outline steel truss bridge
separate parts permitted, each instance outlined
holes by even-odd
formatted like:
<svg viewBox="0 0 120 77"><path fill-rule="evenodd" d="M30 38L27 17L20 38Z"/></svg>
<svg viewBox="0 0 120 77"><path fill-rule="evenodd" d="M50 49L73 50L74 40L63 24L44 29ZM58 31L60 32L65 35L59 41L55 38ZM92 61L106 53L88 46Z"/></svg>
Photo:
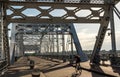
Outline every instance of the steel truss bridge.
<svg viewBox="0 0 120 77"><path fill-rule="evenodd" d="M24 55L26 53L30 52L34 52L38 55L46 57L56 58L65 60L71 56L76 53L80 55L82 61L87 61L88 59L85 53L83 52L75 29L73 23L96 23L100 24L100 26L96 40L90 60L91 63L93 63L96 57L99 53L105 37L106 32L108 29L108 24L110 23L111 36L112 54L117 57L116 49L115 32L114 26L115 28L114 21L114 15L113 13L114 11L120 20L120 13L118 9L115 6L120 0L0 0L0 50L0 71L4 71L7 67L9 65L14 63L15 59L15 57L19 57ZM9 44L8 31L9 31L8 26L11 23L13 23L11 31L11 39L10 37L11 42ZM29 15L25 12L27 11L32 12L30 11L37 12L33 15ZM75 45L76 51L77 52L73 52L73 48ZM87 15L81 15L86 12L88 12ZM67 41L65 40L66 36L69 37ZM66 48L70 46L70 48Z"/></svg>

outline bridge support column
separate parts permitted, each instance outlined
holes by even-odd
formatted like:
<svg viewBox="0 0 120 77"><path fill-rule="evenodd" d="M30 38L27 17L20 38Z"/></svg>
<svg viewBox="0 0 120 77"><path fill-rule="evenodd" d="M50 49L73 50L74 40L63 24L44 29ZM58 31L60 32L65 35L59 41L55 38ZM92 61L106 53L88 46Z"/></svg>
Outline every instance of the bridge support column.
<svg viewBox="0 0 120 77"><path fill-rule="evenodd" d="M57 31L56 37L57 47L57 59L59 59L59 36ZM57 30L58 32L58 27Z"/></svg>
<svg viewBox="0 0 120 77"><path fill-rule="evenodd" d="M72 34L71 36L71 51L70 60L70 64L72 64L74 60L74 56L73 47L73 43Z"/></svg>
<svg viewBox="0 0 120 77"><path fill-rule="evenodd" d="M9 47L8 34L8 24L9 24L6 19L6 5L7 4L3 3L1 5L1 20L2 34L2 49L3 55L7 62L8 62L8 66L10 63L10 58Z"/></svg>
<svg viewBox="0 0 120 77"><path fill-rule="evenodd" d="M116 43L115 34L115 30L114 19L113 8L114 10L113 6L115 5L111 5L110 10L110 21L111 33L111 37L112 49L111 54L115 54L113 55L117 56L116 49Z"/></svg>
<svg viewBox="0 0 120 77"><path fill-rule="evenodd" d="M2 3L0 3L0 21L1 19L0 24L0 58L3 59L4 59L4 57L3 46L2 43L3 43L2 36L3 38L2 33L3 33L2 28L3 30L2 25Z"/></svg>
<svg viewBox="0 0 120 77"><path fill-rule="evenodd" d="M64 31L62 29L62 58L63 62L66 61L65 52L65 40L64 35Z"/></svg>
<svg viewBox="0 0 120 77"><path fill-rule="evenodd" d="M15 31L16 26L15 23L12 27L11 34L10 47L10 64L13 64L15 60L15 46L16 42L15 41L15 36L16 32Z"/></svg>

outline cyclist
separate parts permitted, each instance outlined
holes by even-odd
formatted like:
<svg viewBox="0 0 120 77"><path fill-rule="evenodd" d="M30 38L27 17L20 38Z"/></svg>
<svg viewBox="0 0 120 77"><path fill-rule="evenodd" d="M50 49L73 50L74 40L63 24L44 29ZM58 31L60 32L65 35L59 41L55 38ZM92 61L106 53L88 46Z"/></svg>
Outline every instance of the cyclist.
<svg viewBox="0 0 120 77"><path fill-rule="evenodd" d="M76 72L77 74L81 74L82 70L80 64L81 60L79 55L75 55L74 58L75 58L75 62L76 66L75 65Z"/></svg>

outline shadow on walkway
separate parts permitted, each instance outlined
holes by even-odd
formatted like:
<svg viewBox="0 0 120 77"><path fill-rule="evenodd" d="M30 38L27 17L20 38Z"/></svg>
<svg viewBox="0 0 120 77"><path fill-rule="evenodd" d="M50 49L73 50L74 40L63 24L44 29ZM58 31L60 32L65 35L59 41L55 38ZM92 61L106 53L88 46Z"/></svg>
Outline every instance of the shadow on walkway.
<svg viewBox="0 0 120 77"><path fill-rule="evenodd" d="M45 73L57 70L69 67L71 66L68 64L67 65L55 67L54 68L50 68L42 70L40 70L44 73Z"/></svg>
<svg viewBox="0 0 120 77"><path fill-rule="evenodd" d="M99 65L91 65L90 71L91 70L92 77L109 77L105 75L104 71L100 67ZM100 75L98 75L99 73ZM100 76L101 75L101 76Z"/></svg>
<svg viewBox="0 0 120 77"><path fill-rule="evenodd" d="M120 77L120 68L120 67L118 67L112 66L113 72L118 73Z"/></svg>

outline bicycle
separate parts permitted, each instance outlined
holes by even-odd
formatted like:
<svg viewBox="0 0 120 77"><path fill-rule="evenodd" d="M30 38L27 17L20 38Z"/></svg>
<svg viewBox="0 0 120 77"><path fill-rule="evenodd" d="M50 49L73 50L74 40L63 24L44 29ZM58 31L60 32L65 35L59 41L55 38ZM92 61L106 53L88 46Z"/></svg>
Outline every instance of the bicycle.
<svg viewBox="0 0 120 77"><path fill-rule="evenodd" d="M76 67L75 68L76 74L82 75L81 74L82 70L80 64L81 63L76 63Z"/></svg>
<svg viewBox="0 0 120 77"><path fill-rule="evenodd" d="M71 75L73 76L71 77L79 77L81 74L82 70L80 64L81 60L79 55L75 55L74 57L75 65L75 73Z"/></svg>
<svg viewBox="0 0 120 77"><path fill-rule="evenodd" d="M71 77L80 77L82 70L82 69L80 65L80 63L76 63L75 69L75 73L73 73Z"/></svg>

